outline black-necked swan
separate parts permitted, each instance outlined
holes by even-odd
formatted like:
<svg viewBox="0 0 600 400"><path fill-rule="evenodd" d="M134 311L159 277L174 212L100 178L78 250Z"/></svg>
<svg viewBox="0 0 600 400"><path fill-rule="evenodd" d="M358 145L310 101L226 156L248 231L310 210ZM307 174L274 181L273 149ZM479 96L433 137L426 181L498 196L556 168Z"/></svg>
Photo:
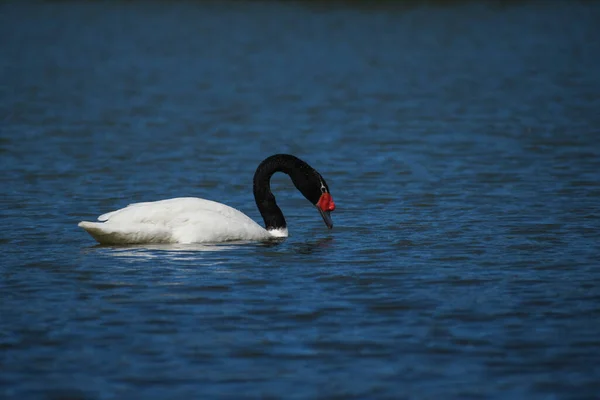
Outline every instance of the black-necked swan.
<svg viewBox="0 0 600 400"><path fill-rule="evenodd" d="M290 176L295 186L319 211L326 225L331 229L333 225L330 212L335 210L335 205L326 182L320 174L307 163L294 156L285 154L275 154L262 161L257 168L253 180L253 191L256 204L265 223L265 229L259 225L243 213L229 206L206 199L189 197L131 204L124 208L104 214L97 218L100 222L82 221L77 225L86 230L98 243L107 244L194 243L212 243L239 240L264 240L276 237L287 237L288 233L285 218L270 189L270 179L275 172L282 172Z"/></svg>

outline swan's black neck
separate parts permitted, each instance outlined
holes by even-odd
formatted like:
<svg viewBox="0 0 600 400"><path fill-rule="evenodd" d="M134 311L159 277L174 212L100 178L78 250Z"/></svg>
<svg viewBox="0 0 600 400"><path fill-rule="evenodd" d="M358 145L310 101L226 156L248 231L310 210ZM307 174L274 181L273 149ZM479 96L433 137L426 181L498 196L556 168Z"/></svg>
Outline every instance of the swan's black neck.
<svg viewBox="0 0 600 400"><path fill-rule="evenodd" d="M277 154L267 158L261 162L256 171L253 180L253 190L256 203L259 210L262 216L267 230L278 229L282 229L287 227L285 219L281 210L277 205L275 197L271 191L270 186L270 180L273 174L277 172L282 172L289 175L297 189L307 197L306 188L305 186L312 175L316 174L320 177L316 171L306 163L294 156L285 154Z"/></svg>

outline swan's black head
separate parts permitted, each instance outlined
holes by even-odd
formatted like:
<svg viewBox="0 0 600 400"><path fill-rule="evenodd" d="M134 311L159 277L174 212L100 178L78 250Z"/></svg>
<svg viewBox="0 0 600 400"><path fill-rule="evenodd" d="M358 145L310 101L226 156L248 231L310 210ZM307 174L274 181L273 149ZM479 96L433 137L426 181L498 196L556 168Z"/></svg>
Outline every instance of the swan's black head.
<svg viewBox="0 0 600 400"><path fill-rule="evenodd" d="M329 190L327 183L319 173L311 167L306 164L306 168L302 168L298 169L299 173L291 175L294 184L297 188L304 196L308 200L317 208L328 228L332 229L333 225L330 213L335 210L335 204Z"/></svg>
<svg viewBox="0 0 600 400"><path fill-rule="evenodd" d="M270 189L270 179L273 174L278 171L284 172L290 176L295 186L319 211L326 225L331 229L333 225L330 213L335 210L335 205L326 182L320 174L307 163L292 155L284 154L277 154L267 158L260 163L254 175L254 194L256 203L268 229L285 228L286 224L282 212L276 204L275 199Z"/></svg>

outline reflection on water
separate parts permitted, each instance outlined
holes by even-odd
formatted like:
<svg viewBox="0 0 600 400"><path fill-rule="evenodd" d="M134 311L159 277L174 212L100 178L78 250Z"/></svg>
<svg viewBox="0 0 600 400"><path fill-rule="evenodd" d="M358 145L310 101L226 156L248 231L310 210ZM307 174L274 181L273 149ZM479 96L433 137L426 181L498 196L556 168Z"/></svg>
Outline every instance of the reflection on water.
<svg viewBox="0 0 600 400"><path fill-rule="evenodd" d="M131 245L119 246L95 245L89 248L92 249L111 249L118 253L141 251L152 251L175 252L222 251L235 249L244 244L253 244L252 242L238 241L230 241L232 242L209 244L211 243L187 244L149 244Z"/></svg>
<svg viewBox="0 0 600 400"><path fill-rule="evenodd" d="M179 260L196 259L198 256L197 252L224 252L246 250L253 247L257 249L264 248L276 249L286 242L286 238L275 238L272 240L259 242L235 241L225 243L207 244L209 243L193 244L157 244L114 246L96 245L84 248L83 253L91 253L100 251L103 255L107 255L113 257L136 258L152 260L158 258L164 260ZM310 254L320 251L326 251L331 245L334 240L334 236L327 236L318 239L299 242L293 242L287 249L300 254Z"/></svg>
<svg viewBox="0 0 600 400"><path fill-rule="evenodd" d="M251 242L238 241L234 242L211 244L206 243L198 244L157 244L114 246L96 245L88 248L86 252L101 252L101 254L117 258L132 258L152 260L159 259L162 261L182 261L199 258L198 253L234 251L238 250L243 246L252 245L256 246L256 244ZM212 264L220 263L216 260L211 260ZM204 261L202 265L207 265Z"/></svg>
<svg viewBox="0 0 600 400"><path fill-rule="evenodd" d="M321 238L315 240L307 241L300 243L294 245L293 247L294 251L300 254L311 254L320 251L327 251L331 246L333 244L334 238L333 236L329 236Z"/></svg>

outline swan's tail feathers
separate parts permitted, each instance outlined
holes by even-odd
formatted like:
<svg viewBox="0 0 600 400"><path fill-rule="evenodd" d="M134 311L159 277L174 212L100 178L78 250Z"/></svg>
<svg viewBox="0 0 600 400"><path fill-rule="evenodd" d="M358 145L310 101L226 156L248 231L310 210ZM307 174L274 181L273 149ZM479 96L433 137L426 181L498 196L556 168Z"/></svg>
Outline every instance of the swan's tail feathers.
<svg viewBox="0 0 600 400"><path fill-rule="evenodd" d="M149 224L145 224L138 226L134 225L122 226L119 224L107 222L104 223L83 221L77 225L89 233L98 243L108 245L138 244L143 243L162 243L169 242L170 232L154 225Z"/></svg>

